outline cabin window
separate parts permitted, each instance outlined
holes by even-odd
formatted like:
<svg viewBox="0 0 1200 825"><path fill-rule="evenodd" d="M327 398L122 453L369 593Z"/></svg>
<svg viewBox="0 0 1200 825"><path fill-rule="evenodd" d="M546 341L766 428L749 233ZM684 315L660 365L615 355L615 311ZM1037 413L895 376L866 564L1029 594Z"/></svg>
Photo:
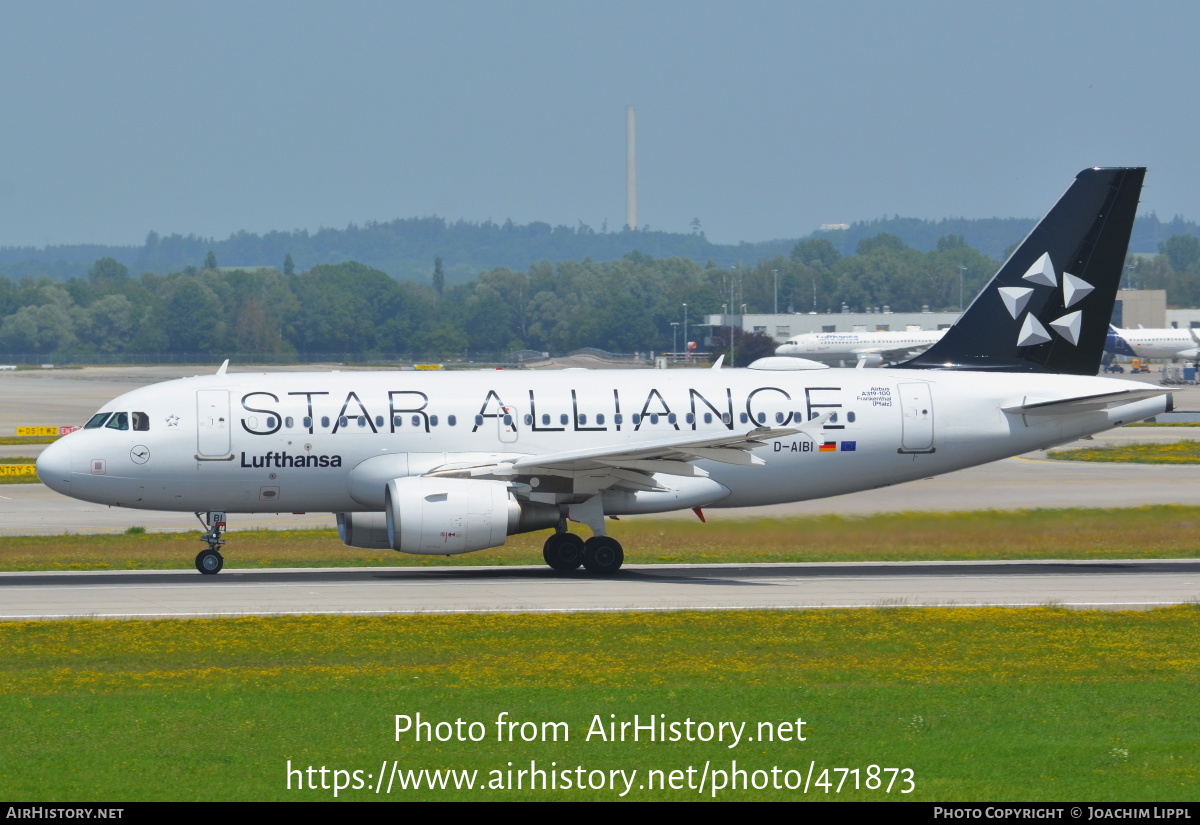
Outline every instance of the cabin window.
<svg viewBox="0 0 1200 825"><path fill-rule="evenodd" d="M321 427L326 428L330 426L330 418L327 416L322 416L321 421Z"/></svg>
<svg viewBox="0 0 1200 825"><path fill-rule="evenodd" d="M273 416L268 416L266 420L266 424L267 428L272 429L276 429L277 419ZM136 420L137 413L135 413L135 418L134 422L135 426L135 429L137 429L137 418Z"/></svg>
<svg viewBox="0 0 1200 825"><path fill-rule="evenodd" d="M100 428L112 413L101 412L94 415L84 426L85 429Z"/></svg>
<svg viewBox="0 0 1200 825"><path fill-rule="evenodd" d="M452 427L456 426L457 420L455 415L448 415L447 420L448 426Z"/></svg>
<svg viewBox="0 0 1200 825"><path fill-rule="evenodd" d="M393 427L402 427L402 417L398 415L393 415Z"/></svg>
<svg viewBox="0 0 1200 825"><path fill-rule="evenodd" d="M819 417L819 413L815 412L817 411L812 411L809 415L810 420L815 419Z"/></svg>
<svg viewBox="0 0 1200 825"><path fill-rule="evenodd" d="M695 417L693 413L688 413L685 418L686 424L695 424Z"/></svg>
<svg viewBox="0 0 1200 825"><path fill-rule="evenodd" d="M526 426L532 426L533 422L533 416L529 414L524 414L524 422Z"/></svg>
<svg viewBox="0 0 1200 825"><path fill-rule="evenodd" d="M565 426L569 423L569 419L568 415L564 413L565 414L560 414L560 425Z"/></svg>
<svg viewBox="0 0 1200 825"><path fill-rule="evenodd" d="M429 417L430 425L433 426L438 426L438 415L432 415Z"/></svg>
<svg viewBox="0 0 1200 825"><path fill-rule="evenodd" d="M829 419L829 423L836 423L838 419L838 415L835 411L834 413L832 413Z"/></svg>
<svg viewBox="0 0 1200 825"><path fill-rule="evenodd" d="M760 412L757 416L757 423L761 425L761 424L765 424L766 414Z"/></svg>
<svg viewBox="0 0 1200 825"><path fill-rule="evenodd" d="M743 424L748 423L748 417L747 413L739 413L739 422Z"/></svg>
<svg viewBox="0 0 1200 825"><path fill-rule="evenodd" d="M503 423L505 427L512 427L513 423L512 415L506 413L503 417Z"/></svg>
<svg viewBox="0 0 1200 825"><path fill-rule="evenodd" d="M339 417L338 421L338 425L340 428L344 428L348 426L348 417L344 415Z"/></svg>
<svg viewBox="0 0 1200 825"><path fill-rule="evenodd" d="M721 413L721 419L724 424L729 425L731 422L731 417L729 413Z"/></svg>
<svg viewBox="0 0 1200 825"><path fill-rule="evenodd" d="M856 419L856 416L854 412L848 412L846 418L849 423L854 423Z"/></svg>
<svg viewBox="0 0 1200 825"><path fill-rule="evenodd" d="M619 426L623 423L623 415L617 412L614 416L614 420L615 424Z"/></svg>
<svg viewBox="0 0 1200 825"><path fill-rule="evenodd" d="M124 412L119 412L113 414L105 426L107 428L124 431L129 429L128 418L128 413Z"/></svg>
<svg viewBox="0 0 1200 825"><path fill-rule="evenodd" d="M605 414L597 414L596 419L596 423L601 426L605 424Z"/></svg>
<svg viewBox="0 0 1200 825"><path fill-rule="evenodd" d="M636 426L640 424L641 420L641 415L636 413L631 416L632 423Z"/></svg>
<svg viewBox="0 0 1200 825"><path fill-rule="evenodd" d="M582 426L587 424L587 414L579 414L578 419L578 425Z"/></svg>
<svg viewBox="0 0 1200 825"><path fill-rule="evenodd" d="M704 413L703 420L705 424L711 424L713 421L713 417L711 413Z"/></svg>
<svg viewBox="0 0 1200 825"><path fill-rule="evenodd" d="M475 417L475 426L478 427L483 425L483 416L478 414Z"/></svg>
<svg viewBox="0 0 1200 825"><path fill-rule="evenodd" d="M384 425L384 418L380 415L375 416L375 424L377 428L382 428Z"/></svg>
<svg viewBox="0 0 1200 825"><path fill-rule="evenodd" d="M361 415L357 417L357 423L360 428L366 427L367 421L366 416Z"/></svg>
<svg viewBox="0 0 1200 825"><path fill-rule="evenodd" d="M291 429L294 424L294 419L289 416L284 418L284 424L286 428Z"/></svg>
<svg viewBox="0 0 1200 825"><path fill-rule="evenodd" d="M309 429L312 427L313 421L311 417L305 416L302 420L302 425L305 429Z"/></svg>
<svg viewBox="0 0 1200 825"><path fill-rule="evenodd" d="M668 423L673 425L677 423L677 417L675 413L670 413L667 417Z"/></svg>
<svg viewBox="0 0 1200 825"><path fill-rule="evenodd" d="M549 425L551 420L549 414L542 414L542 422L543 426Z"/></svg>
<svg viewBox="0 0 1200 825"><path fill-rule="evenodd" d="M651 425L657 425L659 420L659 414L653 413L649 415Z"/></svg>
<svg viewBox="0 0 1200 825"><path fill-rule="evenodd" d="M784 424L785 418L784 413L778 411L775 415L775 419L776 423L780 424Z"/></svg>
<svg viewBox="0 0 1200 825"><path fill-rule="evenodd" d="M418 415L412 415L411 422L413 427L421 427L421 417Z"/></svg>

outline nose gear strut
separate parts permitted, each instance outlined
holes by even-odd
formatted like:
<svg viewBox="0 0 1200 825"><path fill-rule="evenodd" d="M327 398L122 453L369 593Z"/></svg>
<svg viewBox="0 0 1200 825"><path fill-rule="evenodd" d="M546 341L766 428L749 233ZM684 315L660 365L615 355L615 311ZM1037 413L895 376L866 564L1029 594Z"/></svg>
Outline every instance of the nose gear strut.
<svg viewBox="0 0 1200 825"><path fill-rule="evenodd" d="M221 537L222 533L226 530L226 514L222 512L208 512L205 520L198 511L196 516L206 531L201 540L207 543L208 547L196 556L195 565L198 571L207 575L216 575L223 567L224 560L219 549L226 543Z"/></svg>

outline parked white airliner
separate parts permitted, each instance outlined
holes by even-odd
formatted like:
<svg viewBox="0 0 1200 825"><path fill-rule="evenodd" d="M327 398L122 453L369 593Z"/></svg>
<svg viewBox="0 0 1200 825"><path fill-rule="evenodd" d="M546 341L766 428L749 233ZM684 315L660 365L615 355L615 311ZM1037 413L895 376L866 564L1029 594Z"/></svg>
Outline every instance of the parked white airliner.
<svg viewBox="0 0 1200 825"><path fill-rule="evenodd" d="M767 504L843 494L923 478L1061 443L1171 410L1170 395L1141 384L1096 376L1145 169L1085 169L940 342L909 362L884 370L831 369L795 358L767 358L747 369L535 372L531 371L232 374L225 372L148 386L113 399L80 429L47 448L38 459L38 474L49 487L78 499L123 507L197 512L207 531L195 566L205 574L221 570L226 514L323 510L337 513L342 540L349 546L449 555L501 545L513 533L553 528L544 546L545 561L557 571L583 567L595 574L614 574L624 561L621 545L604 533L606 516ZM585 541L568 530L568 521L583 523L593 535Z"/></svg>
<svg viewBox="0 0 1200 825"><path fill-rule="evenodd" d="M917 353L922 352L942 338L944 331L907 330L897 331L810 333L793 336L775 350L777 356L797 357L839 366L874 367L906 359Z"/></svg>
<svg viewBox="0 0 1200 825"><path fill-rule="evenodd" d="M1165 359L1185 361L1200 361L1200 340L1195 329L1165 328L1152 328L1122 329L1110 326L1106 342L1106 353L1148 359Z"/></svg>

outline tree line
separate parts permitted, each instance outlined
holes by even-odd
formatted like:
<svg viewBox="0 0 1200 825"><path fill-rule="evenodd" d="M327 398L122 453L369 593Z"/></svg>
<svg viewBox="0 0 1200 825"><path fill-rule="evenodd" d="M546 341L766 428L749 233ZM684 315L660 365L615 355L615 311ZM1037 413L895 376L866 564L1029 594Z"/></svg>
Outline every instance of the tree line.
<svg viewBox="0 0 1200 825"><path fill-rule="evenodd" d="M464 283L449 284L443 262L436 257L426 282L398 281L382 271L358 262L320 264L298 272L289 255L279 268L231 269L218 267L218 256L210 249L199 266L164 275L148 271L136 276L123 264L109 256L95 261L86 275L59 282L44 274L0 279L0 355L82 360L148 354L305 358L326 356L434 358L494 358L520 349L563 353L588 346L621 353L669 350L677 339L682 349L686 303L690 338L704 347L702 323L707 313L831 312L889 307L894 311L953 310L970 301L996 270L998 261L971 248L961 236L947 235L925 253L909 247L896 235L882 233L860 241L854 255L843 255L827 238L796 243L789 254L763 258L751 266L701 263L682 257L657 258L635 251L613 261L540 262L521 270L497 266ZM1167 288L1170 304L1200 303L1200 239L1181 235L1164 242L1160 256L1139 259L1126 273L1136 286Z"/></svg>

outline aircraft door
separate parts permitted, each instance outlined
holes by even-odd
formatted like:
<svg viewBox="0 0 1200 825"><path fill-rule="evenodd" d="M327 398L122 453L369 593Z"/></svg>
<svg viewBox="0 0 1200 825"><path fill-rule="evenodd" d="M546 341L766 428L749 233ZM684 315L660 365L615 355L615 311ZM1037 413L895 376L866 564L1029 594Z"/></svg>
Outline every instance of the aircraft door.
<svg viewBox="0 0 1200 825"><path fill-rule="evenodd" d="M902 415L902 443L899 452L906 453L934 453L934 414L931 395L930 384L922 382L907 382L898 384L898 393Z"/></svg>
<svg viewBox="0 0 1200 825"><path fill-rule="evenodd" d="M222 458L231 455L230 407L229 390L197 390L197 399L198 453L199 457Z"/></svg>
<svg viewBox="0 0 1200 825"><path fill-rule="evenodd" d="M503 405L497 418L499 433L499 440L503 443L512 443L517 441L518 434L517 427L517 410L513 407Z"/></svg>

